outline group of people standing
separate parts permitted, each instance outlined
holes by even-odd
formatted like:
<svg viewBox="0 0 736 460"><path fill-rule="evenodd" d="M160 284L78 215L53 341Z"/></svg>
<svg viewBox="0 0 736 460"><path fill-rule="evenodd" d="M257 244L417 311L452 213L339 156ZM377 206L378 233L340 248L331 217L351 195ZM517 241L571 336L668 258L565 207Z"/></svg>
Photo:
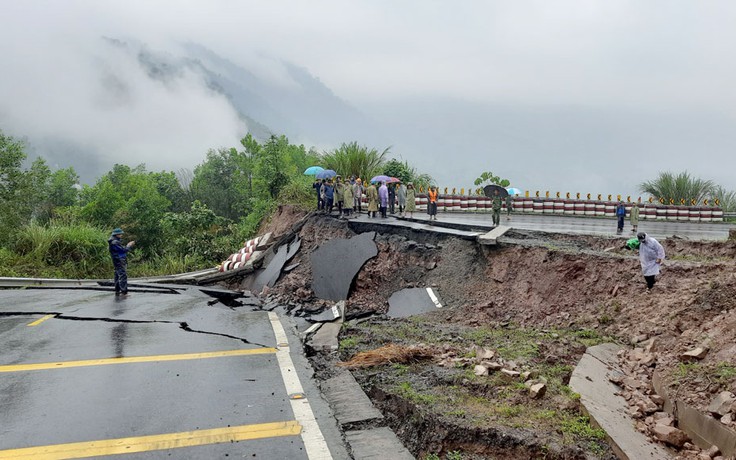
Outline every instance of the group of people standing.
<svg viewBox="0 0 736 460"><path fill-rule="evenodd" d="M316 179L313 186L317 196L317 210L331 214L336 205L339 216L349 218L355 213L362 213L362 196L366 196L368 203L367 212L369 217L375 218L378 212L382 218L387 218L387 213L395 214L396 206L398 206L399 216L404 216L408 213L411 218L416 210L416 193L412 182L405 185L400 182L388 183L384 182L376 183L372 182L366 187L360 178L352 177L348 180L344 180L339 176L335 176L334 181L330 179Z"/></svg>
<svg viewBox="0 0 736 460"><path fill-rule="evenodd" d="M623 232L625 219L627 214L626 208L623 201L619 201L619 204L617 205L615 213L617 218L617 234L621 234ZM637 233L638 226L640 213L639 207L639 203L634 203L629 214L632 227L632 232Z"/></svg>

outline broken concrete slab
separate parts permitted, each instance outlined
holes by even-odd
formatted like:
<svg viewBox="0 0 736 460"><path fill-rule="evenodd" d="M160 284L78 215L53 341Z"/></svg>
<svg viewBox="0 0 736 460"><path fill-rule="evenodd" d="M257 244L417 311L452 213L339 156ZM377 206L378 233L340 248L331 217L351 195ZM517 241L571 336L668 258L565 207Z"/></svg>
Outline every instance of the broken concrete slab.
<svg viewBox="0 0 736 460"><path fill-rule="evenodd" d="M266 263L266 267L258 271L243 283L243 287L257 293L261 292L264 286L272 287L278 280L281 274L283 267L296 255L301 245L301 241L298 237L290 243L283 244L275 249L273 256Z"/></svg>
<svg viewBox="0 0 736 460"><path fill-rule="evenodd" d="M498 225L492 230L482 235L478 236L477 241L482 245L496 245L498 238L502 236L512 228L510 226Z"/></svg>
<svg viewBox="0 0 736 460"><path fill-rule="evenodd" d="M345 433L346 438L351 448L354 460L414 460L415 457L406 449L396 435L388 427L382 427L373 429L349 431Z"/></svg>
<svg viewBox="0 0 736 460"><path fill-rule="evenodd" d="M389 299L389 308L387 315L394 318L405 317L426 313L442 308L442 305L438 297L436 289L431 288L408 288L393 293Z"/></svg>
<svg viewBox="0 0 736 460"><path fill-rule="evenodd" d="M308 343L309 347L316 351L335 351L339 349L338 335L342 326L342 322L334 322L330 323L322 323L322 327L312 336Z"/></svg>
<svg viewBox="0 0 736 460"><path fill-rule="evenodd" d="M345 301L341 301L319 314L306 317L307 321L314 322L331 322L342 317L342 312L345 308Z"/></svg>
<svg viewBox="0 0 736 460"><path fill-rule="evenodd" d="M608 379L607 375L614 369L620 371L618 364L617 352L623 348L615 344L607 343L588 348L573 372L569 385L572 390L580 394L581 405L590 417L591 421L606 431L611 446L620 459L659 459L664 460L672 457L664 447L651 443L647 437L636 429L631 419L627 414L628 405L624 399L616 394L621 390Z"/></svg>
<svg viewBox="0 0 736 460"><path fill-rule="evenodd" d="M336 305L339 309L340 317L332 322L321 323L322 325L312 336L307 343L309 347L316 351L336 351L339 347L338 336L344 321L345 313L345 302L340 302Z"/></svg>
<svg viewBox="0 0 736 460"><path fill-rule="evenodd" d="M312 289L318 298L337 301L342 300L347 300L355 278L357 274L366 262L377 255L378 250L374 240L376 232L367 232L348 239L335 239L325 242L311 254L311 261L313 277Z"/></svg>
<svg viewBox="0 0 736 460"><path fill-rule="evenodd" d="M344 370L337 375L323 382L321 386L324 395L331 407L339 424L343 425L360 422L366 422L370 420L382 419L383 415L373 404L349 371Z"/></svg>

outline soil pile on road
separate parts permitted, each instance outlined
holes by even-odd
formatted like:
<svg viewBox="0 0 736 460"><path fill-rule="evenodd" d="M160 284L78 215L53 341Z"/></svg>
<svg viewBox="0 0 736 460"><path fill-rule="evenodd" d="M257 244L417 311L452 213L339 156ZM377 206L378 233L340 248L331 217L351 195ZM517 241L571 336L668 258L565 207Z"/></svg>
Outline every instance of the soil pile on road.
<svg viewBox="0 0 736 460"><path fill-rule="evenodd" d="M474 242L429 233L395 234L389 229L376 235L379 254L367 262L355 280L345 309L348 319L377 314L370 319L345 323L339 358L348 361L354 354L390 344L430 346L438 359L412 364L390 364L354 372L413 453L421 457L465 451L467 458L491 458L495 455L526 459L547 452L548 458L611 457L596 431L587 432L566 386L570 371L587 346L610 339L633 347L653 338L657 345L646 350L646 372L636 372L641 366L641 352L622 354L622 360L642 382L642 394L652 394L651 376L656 370L669 394L710 415L708 407L722 392L736 392L736 242L695 242L671 237L661 241L668 255L660 279L651 293L647 292L636 254L621 248L623 239L611 237L576 236L512 230L499 246L483 247ZM311 287L311 252L328 239L355 236L347 222L324 215L312 215L301 228L302 249L292 262L301 264L278 282L268 295L281 302L303 306L312 311L328 304L314 297ZM398 320L385 318L389 297L397 290L414 287L435 287L445 307L432 314ZM268 231L285 232L300 215L284 209L269 222ZM534 382L547 384L547 395L535 400L528 393ZM331 360L324 357L314 357L319 371L328 375ZM736 415L730 409L717 417L732 429ZM478 348L493 352L495 358L477 359ZM696 455L699 451L688 442L680 455ZM704 350L696 359L683 356L696 348ZM650 413L632 414L643 421ZM340 258L319 263L340 264ZM518 372L509 378L500 371ZM471 442L472 435L484 442Z"/></svg>

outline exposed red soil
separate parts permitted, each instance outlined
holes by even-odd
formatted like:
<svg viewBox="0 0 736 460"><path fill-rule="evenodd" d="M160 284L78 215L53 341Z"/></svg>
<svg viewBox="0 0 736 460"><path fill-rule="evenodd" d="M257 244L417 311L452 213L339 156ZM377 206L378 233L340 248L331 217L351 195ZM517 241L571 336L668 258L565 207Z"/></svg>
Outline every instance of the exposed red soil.
<svg viewBox="0 0 736 460"><path fill-rule="evenodd" d="M703 380L683 378L680 367L682 353L697 346L709 348L708 355L698 364L705 369L717 366L736 366L736 241L706 242L669 238L661 241L667 253L661 276L652 292L647 294L636 254L616 247L622 245L622 239L520 232L509 235L513 243L488 248L471 241L442 237L417 235L415 242L389 233L376 235L379 255L368 262L359 273L347 309L383 313L388 309L387 299L394 292L405 287L437 287L444 304L451 307L434 316L438 321L472 326L512 322L524 327L545 328L557 327L593 329L627 344L637 336L657 337L656 365L665 379L665 384L676 390L677 395L703 411L718 391L729 390L736 393L736 376ZM314 216L301 228L302 250L294 261L302 264L281 280L271 293L294 302L312 302L310 252L326 240L354 236L345 222L324 216ZM265 228L279 233L289 228L298 214L283 210Z"/></svg>

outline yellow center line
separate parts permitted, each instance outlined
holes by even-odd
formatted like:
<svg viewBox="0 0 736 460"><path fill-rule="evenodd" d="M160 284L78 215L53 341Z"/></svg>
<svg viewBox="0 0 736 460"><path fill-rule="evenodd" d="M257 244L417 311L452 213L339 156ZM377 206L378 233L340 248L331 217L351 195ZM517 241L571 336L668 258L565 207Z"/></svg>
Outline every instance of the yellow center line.
<svg viewBox="0 0 736 460"><path fill-rule="evenodd" d="M162 450L268 438L300 435L302 427L297 421L285 421L192 431L154 435L52 445L5 450L0 451L0 459L22 459L45 460L73 458L85 458L109 455L137 453L149 451Z"/></svg>
<svg viewBox="0 0 736 460"><path fill-rule="evenodd" d="M117 364L140 363L204 359L261 354L271 354L277 351L275 348L258 348L256 349L243 349L209 352L185 354L140 356L115 358L108 358L87 360L55 362L27 364L5 365L0 365L0 373L29 371L55 369L92 366Z"/></svg>
<svg viewBox="0 0 736 460"><path fill-rule="evenodd" d="M31 327L36 326L47 320L52 318L56 316L51 314L45 316L33 322L28 324L27 326Z"/></svg>

